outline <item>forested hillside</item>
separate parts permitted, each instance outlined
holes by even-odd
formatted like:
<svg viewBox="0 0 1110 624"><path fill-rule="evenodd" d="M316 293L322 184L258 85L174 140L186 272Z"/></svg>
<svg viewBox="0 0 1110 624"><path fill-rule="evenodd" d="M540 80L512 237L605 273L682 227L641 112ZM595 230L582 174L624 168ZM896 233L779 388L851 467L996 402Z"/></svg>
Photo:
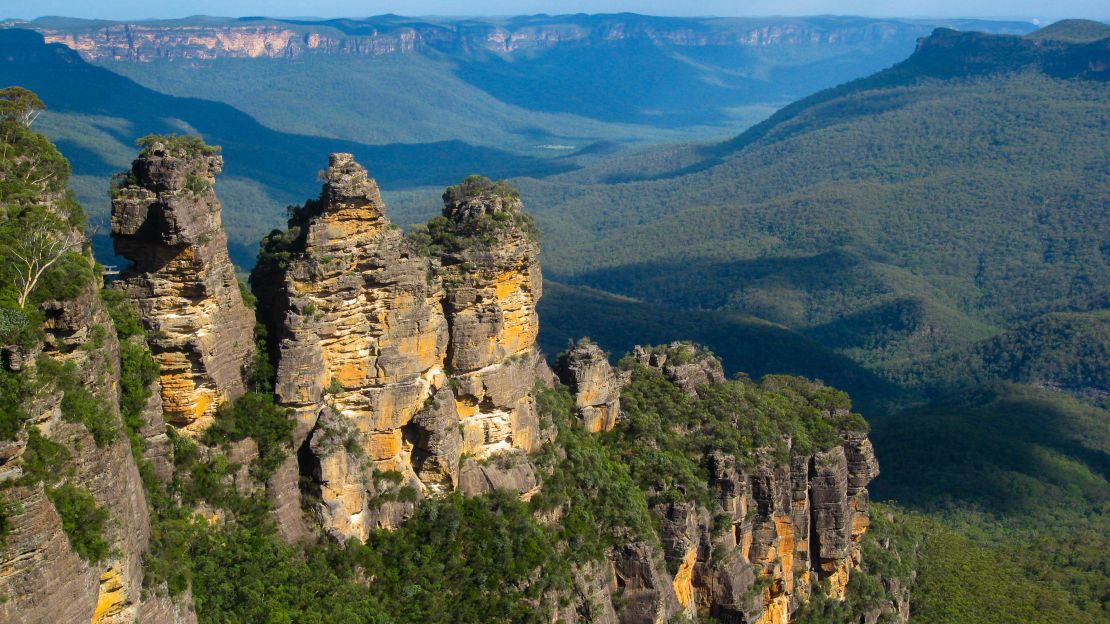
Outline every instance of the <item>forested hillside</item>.
<svg viewBox="0 0 1110 624"><path fill-rule="evenodd" d="M317 161L333 150L356 153L389 193L430 188L408 211L404 225L422 222L436 212L439 188L468 174L543 177L607 159L624 150L663 142L727 136L752 125L793 99L892 64L909 53L916 39L938 25L1021 33L1031 26L1021 22L886 20L855 18L687 19L622 15L541 16L482 20L421 20L394 16L320 22L299 20L196 18L128 23L52 18L13 23L0 34L0 84L21 84L41 94L49 109L37 126L60 146L73 163L75 192L96 221L106 218L109 175L125 167L133 141L150 133L197 132L230 154L228 175L220 182L233 259L244 272L252 266L258 240L282 221L285 207L312 189ZM104 237L93 240L99 257L111 257ZM47 37L45 46L28 29Z"/></svg>
<svg viewBox="0 0 1110 624"><path fill-rule="evenodd" d="M521 184L549 238L560 241L549 253L548 270L567 285L545 305L566 308L566 318L603 317L611 309L629 325L695 333L742 369L760 370L770 342L767 365L840 381L871 414L884 473L876 482L876 495L934 515L1037 584L1064 590L1090 618L1107 617L1108 571L1100 558L1084 555L1106 550L1108 493L1107 395L1110 343L1105 316L1110 303L1110 128L1110 27L1072 20L1020 38L938 30L909 59L891 69L799 101L727 143L647 154L580 171ZM603 344L620 344L620 328L594 322L591 329ZM929 608L921 621L946 621Z"/></svg>
<svg viewBox="0 0 1110 624"><path fill-rule="evenodd" d="M224 151L178 135L140 140L140 159L199 159L189 165L207 177L175 180L174 197L199 203L198 220L212 227L187 242L220 260L224 290L212 300L239 301L221 237L219 189L232 261L253 265L261 236L289 216L289 229L272 231L253 277L261 326L273 341L256 355L243 340L232 342L256 371L219 410L205 397L188 404L214 424L202 437L160 439L169 476L153 480L143 455L152 532L145 565L158 597L191 589L203 621L254 620L278 611L297 622L342 612L353 621L436 621L448 608L511 622L538 616L521 604L551 606L574 595L575 609L596 616L587 598L606 561L638 561L627 547L632 535L652 543L655 564L639 562L653 594L605 594L605 610L621 612L656 599L657 615L680 603L687 537L676 537L689 524L713 565L689 576L717 612L799 607L780 569L724 597L723 585L744 577L731 552L746 531L793 532L763 503L723 504L722 451L740 462L772 458L785 493L795 459L817 475L816 457L851 444L870 425L881 470L870 497L887 502L869 513L872 531L856 542L864 562L840 588L827 576L807 607L794 612L798 622L845 624L912 611L916 622L1103 622L1110 618L1110 25L1069 19L1021 37L939 29L884 71L799 99L727 142L630 147L745 121L697 117L697 105L660 97L670 124L632 107L630 91L661 88L650 72L619 88L601 71L566 82L565 89L541 93L544 78L589 63L601 47L590 27L560 22L553 32L592 33L567 51L475 49L451 59L442 35L490 43L489 23L454 30L433 23L416 57L371 53L414 24L341 21L310 51L307 30L319 25L264 19L248 27L289 29L293 47L199 58L155 23L127 57L112 43L91 64L63 45L22 29L0 30L0 81L39 89L48 109L35 123L73 163L75 197L89 200L93 222L107 214L106 193L132 214L112 222L115 230L142 221L137 171L108 178L132 161L134 141L150 132L201 133ZM143 341L156 352L207 332L179 331L176 311L155 320L176 331L143 330L118 291L89 297L98 269L79 240L40 288L22 300L5 282L4 341L40 348L45 306L66 306L75 296L117 330L67 334L64 353L111 366L97 347L120 339L119 410L95 403L68 367L21 374L6 353L0 443L11 437L33 450L21 487L42 488L69 528L65 531L85 574L104 559L148 550L121 541L97 488L51 469L71 458L38 436L21 404L45 387L66 399L59 410L81 463L108 443L147 454L140 415L158 372ZM3 245L43 218L54 235L73 234L84 213L64 188L70 171L28 121L5 117ZM657 31L616 45L613 58L698 69L698 101L783 77L779 63L846 70L839 55L772 61L726 77L723 69L749 59L679 47ZM437 98L460 97L473 104L444 117L458 134L410 120L438 115L442 103L383 95L383 108L420 113L375 135L376 99L295 99L317 77L334 93L338 85L389 90L407 77ZM573 351L609 373L594 397L620 386L618 399L589 405L554 381L532 342L564 373ZM350 345L384 335L407 365L388 383L370 374L375 366L346 366L383 345ZM33 25L49 35L112 41L117 25L47 21ZM310 519L348 550L326 543L302 549L283 543L291 519ZM530 497L423 498L424 492L493 488L498 479ZM324 153L341 149L321 175L325 191L302 206L280 207L315 194ZM261 102L261 94L276 75L289 80L280 100ZM391 221L359 158L396 203ZM361 430L330 421L335 406L366 420ZM513 187L475 175L442 193L443 183L477 171L511 179ZM21 510L0 505L0 544ZM526 20L499 24L501 34L551 26ZM18 107L41 111L25 91L4 91ZM211 531L192 512L225 514L226 523ZM163 62L142 63L142 53L185 50ZM490 459L484 453L510 448L529 459ZM612 371L587 334L615 359L632 350ZM277 405L300 409L310 432ZM382 404L397 413L366 425ZM402 398L386 394L404 386L423 394ZM851 463L874 477L871 459Z"/></svg>
<svg viewBox="0 0 1110 624"><path fill-rule="evenodd" d="M819 340L827 328L831 344L843 341L846 321L856 333L887 327L892 305L914 318L908 333L929 326L936 345L903 347L926 352L982 337L996 327L1054 311L1104 308L1110 296L1110 222L1105 217L1110 198L1110 156L1107 152L1110 91L1101 62L1108 42L1071 44L938 31L907 61L887 71L796 103L731 142L707 149L708 158L682 172L637 182L577 185L572 181L556 190L560 178L524 185L549 236L562 242L549 253L551 272L568 281L673 306L738 310L803 330ZM903 357L905 353L876 354L873 348L861 358ZM974 68L960 59L975 59Z"/></svg>

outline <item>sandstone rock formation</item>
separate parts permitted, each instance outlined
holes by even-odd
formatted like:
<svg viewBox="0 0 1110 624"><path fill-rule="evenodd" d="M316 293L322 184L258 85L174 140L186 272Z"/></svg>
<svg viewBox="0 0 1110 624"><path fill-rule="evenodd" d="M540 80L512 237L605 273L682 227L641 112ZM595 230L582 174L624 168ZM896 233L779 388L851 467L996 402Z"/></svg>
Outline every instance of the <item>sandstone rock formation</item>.
<svg viewBox="0 0 1110 624"><path fill-rule="evenodd" d="M295 442L301 450L301 471L314 477L321 502L317 511L329 533L338 538L364 537L371 528L394 526L413 508L413 497L454 491L465 481L468 489L490 487L534 488L535 476L494 479L460 474L463 455L479 460L509 450L535 451L541 441L532 389L542 360L534 347L538 326L534 302L541 292L537 244L518 224L521 203L470 185L447 191L439 235L476 244L432 252L409 241L389 221L376 184L349 154L332 154L320 198L294 211L287 231L269 236L251 279L265 312L276 366L275 392L280 402L296 410L299 423ZM380 479L378 475L399 475L398 479Z"/></svg>
<svg viewBox="0 0 1110 624"><path fill-rule="evenodd" d="M244 375L253 355L253 315L244 304L227 250L227 238L221 224L220 205L212 186L222 167L222 159L203 143L173 137L148 144L121 181L112 201L112 232L116 253L134 262L117 283L135 304L151 338L150 346L161 368L161 403L166 421L193 435L206 429L219 405L244 393Z"/></svg>
<svg viewBox="0 0 1110 624"><path fill-rule="evenodd" d="M724 381L725 377L720 360L703 348L688 342L678 341L664 347L648 349L639 345L633 349L632 356L640 364L661 370L665 376L692 397L697 397L697 386L709 383L718 383Z"/></svg>
<svg viewBox="0 0 1110 624"><path fill-rule="evenodd" d="M561 381L575 393L576 405L580 415L582 424L588 431L595 432L612 430L620 416L620 385L604 351L595 344L587 340L581 340L556 361L555 370Z"/></svg>
<svg viewBox="0 0 1110 624"><path fill-rule="evenodd" d="M519 195L507 185L473 175L444 193L443 221L432 226L442 228L440 259L445 291L444 310L451 330L446 363L454 380L457 407L463 426L463 452L481 458L511 448L535 451L541 443L533 391L536 361L541 358L534 345L540 327L535 305L542 293L542 278L538 261L539 248L529 218L523 212Z"/></svg>
<svg viewBox="0 0 1110 624"><path fill-rule="evenodd" d="M142 558L148 546L150 526L143 485L126 436L117 433L108 439L96 439L84 425L66 416L62 390L49 384L24 407L30 419L15 440L0 442L0 481L10 529L0 546L0 621L16 624L50 622L129 623L148 611L148 598L144 595ZM118 428L119 350L111 320L97 297L98 285L88 284L82 294L72 300L47 302L46 341L41 354L52 361L73 364L80 383L99 403ZM97 505L108 512L105 537L109 547L106 558L89 562L77 555L63 529L61 518L46 490L68 483L88 492ZM30 430L65 448L67 459L52 483L24 481ZM153 613L142 621L169 623L196 621L190 608L166 599L164 614ZM21 367L20 375L35 375L38 367L31 361Z"/></svg>
<svg viewBox="0 0 1110 624"><path fill-rule="evenodd" d="M369 495L367 484L369 471L396 471L419 483L412 461L413 445L404 432L446 380L444 365L449 330L441 308L442 288L429 259L413 252L398 229L388 219L376 184L348 153L331 156L321 196L297 211L284 234L270 237L251 279L266 313L276 357L275 393L280 402L298 411L297 444L308 442L322 486L325 525L347 536L366 536ZM422 467L438 460L422 457Z"/></svg>

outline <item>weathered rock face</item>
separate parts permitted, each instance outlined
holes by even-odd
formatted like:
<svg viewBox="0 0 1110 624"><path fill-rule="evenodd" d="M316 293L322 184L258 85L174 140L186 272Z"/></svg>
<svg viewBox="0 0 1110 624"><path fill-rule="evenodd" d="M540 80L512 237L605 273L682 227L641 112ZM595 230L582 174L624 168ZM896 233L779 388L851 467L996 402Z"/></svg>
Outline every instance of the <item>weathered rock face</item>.
<svg viewBox="0 0 1110 624"><path fill-rule="evenodd" d="M638 624L670 621L682 609L674 588L673 581L658 558L658 552L651 544L637 541L610 550L609 557L617 587L620 591L623 604L618 613L620 624Z"/></svg>
<svg viewBox="0 0 1110 624"><path fill-rule="evenodd" d="M451 331L446 361L454 380L457 408L463 425L463 452L481 458L512 448L534 451L541 443L534 396L535 368L540 357L535 347L539 326L536 303L542 293L542 278L538 260L539 246L530 230L518 194L506 185L473 176L445 192L443 216L452 235L467 242L441 255L445 296L443 305Z"/></svg>
<svg viewBox="0 0 1110 624"><path fill-rule="evenodd" d="M219 404L244 394L244 377L253 353L253 315L244 304L228 254L226 234L221 225L220 206L212 186L222 167L222 159L203 145L180 146L173 144L153 143L136 160L112 202L112 232L116 253L134 262L117 283L135 304L151 338L151 349L161 368L161 400L166 421L194 435L208 427Z"/></svg>
<svg viewBox="0 0 1110 624"><path fill-rule="evenodd" d="M9 512L10 530L0 550L0 621L18 623L63 622L121 623L135 621L143 607L142 558L149 542L150 526L144 490L127 438L120 433L99 445L85 425L65 419L62 407L62 393L48 386L25 409L31 417L15 440L0 443L0 486L5 487L4 502ZM44 356L56 361L73 363L79 376L78 381L106 408L118 427L119 347L111 320L97 299L97 287L90 283L83 294L72 300L44 304L47 315ZM97 505L109 513L105 536L110 553L102 561L87 562L76 554L62 528L61 519L46 490L65 482L89 492ZM66 449L69 457L54 484L21 482L30 428ZM191 610L187 607L173 607L180 620L143 619L154 622L189 621ZM37 367L28 362L19 374L35 375Z"/></svg>
<svg viewBox="0 0 1110 624"><path fill-rule="evenodd" d="M650 510L656 521L658 545L639 541L610 548L607 567L586 566L575 586L575 607L559 614L569 622L596 612L603 621L646 623L712 615L718 622L787 624L823 581L831 598L843 600L849 578L861 562L861 542L869 526L867 485L878 473L878 465L865 432L843 431L840 443L818 453L800 453L786 437L782 448L757 450L751 458L716 451L703 459L708 469L710 501L658 502ZM636 364L653 369L698 402L698 387L725 382L720 363L710 352L689 343L676 343L662 347L636 348L632 355ZM601 350L584 339L557 360L555 371L578 397L578 410L598 402L582 396L611 396L619 402L619 383L630 383L635 371L626 369L614 376ZM881 579L891 599L863 616L870 623L883 615L904 622L908 610L907 594L898 579ZM598 601L608 597L614 608L611 616L588 600ZM842 419L849 413L824 411L825 418ZM663 561L652 566L652 556Z"/></svg>
<svg viewBox="0 0 1110 624"><path fill-rule="evenodd" d="M295 443L310 439L307 449L321 484L320 513L329 532L346 537L364 537L370 527L368 476L374 471L396 471L418 483L417 470L436 488L452 476L439 473L440 457L422 448L416 450L419 468L414 467L414 443L405 435L412 422L447 379L443 371L449 330L440 305L443 290L429 259L412 252L399 229L389 222L376 184L348 153L332 155L320 199L308 202L291 220L284 238L270 238L251 280L265 307L277 356L275 392L281 402L297 410L300 422ZM423 443L451 456L450 443L426 428ZM438 413L419 422L433 430L445 416Z"/></svg>
<svg viewBox="0 0 1110 624"><path fill-rule="evenodd" d="M640 364L661 370L665 376L692 397L697 397L697 386L704 384L724 382L725 377L720 360L710 352L689 342L675 342L665 347L648 350L640 346L635 347L632 355Z"/></svg>
<svg viewBox="0 0 1110 624"><path fill-rule="evenodd" d="M843 444L813 455L792 455L787 464L765 453L753 469L741 470L732 456L714 455L711 481L719 493L718 508L730 521L720 538L714 541L704 511L670 507L655 512L662 520L664 550L669 562L680 562L683 567L693 558L693 575L688 593L695 604L725 620L782 624L789 622L794 611L811 596L813 582L828 579L832 598L842 598L851 572L860 562L860 543L867 526L866 485L877 473L877 463L864 434L845 433ZM761 592L753 596L749 589L757 578L767 579Z"/></svg>
<svg viewBox="0 0 1110 624"><path fill-rule="evenodd" d="M173 447L166 431L166 424L163 416L160 385L156 379L152 385L150 395L142 414L143 425L139 432L144 441L143 459L150 462L158 479L166 483L173 477Z"/></svg>
<svg viewBox="0 0 1110 624"><path fill-rule="evenodd" d="M616 424L620 414L620 384L615 375L604 351L595 344L583 339L556 361L555 370L561 381L575 393L576 401L582 424L589 432L610 431Z"/></svg>
<svg viewBox="0 0 1110 624"><path fill-rule="evenodd" d="M492 458L482 461L468 461L461 467L459 489L465 495L479 495L498 490L520 492L524 498L529 498L537 489L540 483L535 467L529 462L524 452L519 450L500 452Z"/></svg>
<svg viewBox="0 0 1110 624"><path fill-rule="evenodd" d="M547 370L534 345L539 326L534 306L541 289L537 244L525 228L518 198L502 186L471 180L446 192L444 216L436 222L453 243L425 253L389 222L376 184L349 154L333 154L320 198L295 211L288 231L269 236L251 280L266 314L276 366L275 391L280 402L297 410L299 421L295 442L301 450L301 473L312 475L319 486L317 512L328 532L338 539L364 537L371 528L394 526L412 510L415 497L461 489L476 492L502 487L524 493L538 484L532 467L522 455L507 472L462 462L464 455L480 461L506 451L530 452L542 443L533 390L538 373ZM399 479L380 479L380 475L399 475Z"/></svg>

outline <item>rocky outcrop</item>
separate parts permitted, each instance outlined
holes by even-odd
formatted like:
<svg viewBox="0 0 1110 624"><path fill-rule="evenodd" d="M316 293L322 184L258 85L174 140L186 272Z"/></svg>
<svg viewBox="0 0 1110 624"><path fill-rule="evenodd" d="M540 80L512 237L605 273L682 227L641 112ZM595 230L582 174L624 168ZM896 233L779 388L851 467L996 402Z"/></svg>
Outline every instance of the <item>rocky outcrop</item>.
<svg viewBox="0 0 1110 624"><path fill-rule="evenodd" d="M794 611L811 596L813 583L827 579L830 597L842 600L851 571L860 565L859 542L866 530L866 507L861 512L852 502L854 496L866 496L865 488L850 493L849 483L865 485L878 472L873 453L866 460L859 440L867 437L848 431L843 444L813 455L793 454L788 464L781 464L767 453L752 470L740 470L732 457L715 456L713 482L719 487L721 508L731 521L721 543L726 552L708 559L717 563L712 567L697 566L700 573L695 580L703 587L695 589L713 612L723 617L740 617L768 624L789 622ZM743 597L738 588L750 586L753 579L765 579L761 595ZM859 449L860 462L850 464L846 459L849 449Z"/></svg>
<svg viewBox="0 0 1110 624"><path fill-rule="evenodd" d="M682 608L675 591L673 581L666 569L658 559L658 551L648 542L636 541L621 545L610 550L608 559L613 570L616 588L619 592L622 605L618 612L619 622L623 624L636 624L654 622L669 622Z"/></svg>
<svg viewBox="0 0 1110 624"><path fill-rule="evenodd" d="M672 382L692 397L697 397L697 389L698 385L718 383L726 380L720 360L709 351L692 343L678 341L662 347L647 348L640 346L635 347L631 356L642 365L658 369Z"/></svg>
<svg viewBox="0 0 1110 624"><path fill-rule="evenodd" d="M115 434L100 432L97 436L66 412L62 391L50 381L25 408L31 418L17 438L0 444L0 487L4 487L3 500L9 515L10 529L0 548L0 621L22 623L87 621L112 624L135 621L143 605L143 556L148 546L150 526L144 488L126 436L118 431L119 349L112 322L98 299L96 285L89 283L81 295L68 301L46 302L46 340L41 354L56 362L72 364L80 385L87 390ZM89 493L97 506L108 513L103 536L108 546L106 557L94 562L78 556L63 529L61 519L47 491L67 484ZM47 483L28 481L24 463L31 430L65 449L63 456L48 461L65 463L53 467ZM36 375L39 367L30 362L19 374ZM188 608L177 612L188 619ZM152 622L171 622L152 618Z"/></svg>
<svg viewBox="0 0 1110 624"><path fill-rule="evenodd" d="M467 495L479 495L498 490L522 493L524 498L529 498L539 486L539 479L535 469L522 450L501 452L489 459L482 461L467 461L462 467L460 473L459 491Z"/></svg>
<svg viewBox="0 0 1110 624"><path fill-rule="evenodd" d="M389 222L377 186L348 153L332 155L321 197L306 204L290 224L287 247L278 248L281 241L271 240L270 255L263 254L251 281L269 304L272 338L278 350L275 391L281 402L304 411L331 403L338 413L355 423L362 438L359 442L375 465L382 469L399 467L401 426L407 424L444 380L443 365L446 350L447 326L440 309L441 285L432 275L430 261L409 250L400 230Z"/></svg>
<svg viewBox="0 0 1110 624"><path fill-rule="evenodd" d="M198 142L173 137L149 143L133 164L130 172L121 178L112 202L112 234L116 253L134 263L116 283L135 304L150 337L150 347L161 368L160 388L164 420L195 436L210 424L218 406L243 394L245 373L253 355L253 315L243 302L233 268L228 257L226 234L221 224L220 205L214 193L214 182L223 162L213 149Z"/></svg>
<svg viewBox="0 0 1110 624"><path fill-rule="evenodd" d="M582 426L591 432L608 431L615 426L620 416L620 383L616 377L604 351L594 343L583 339L556 360L555 370L560 380L574 392Z"/></svg>
<svg viewBox="0 0 1110 624"><path fill-rule="evenodd" d="M587 562L577 566L573 571L573 599L557 611L559 620L568 624L617 624L619 620L615 609L613 592L616 591L616 580L612 566L607 559L603 562Z"/></svg>
<svg viewBox="0 0 1110 624"><path fill-rule="evenodd" d="M276 361L275 393L280 402L296 410L299 422L296 444L315 455L313 462L323 488L321 507L325 525L347 536L365 537L367 493L365 472L396 471L422 485L413 462L414 445L405 435L415 418L446 382L444 368L449 330L441 308L442 287L429 259L413 252L400 231L388 219L376 184L349 154L333 154L321 196L297 211L287 232L269 238L251 280L265 310ZM438 459L422 448L417 450L421 473L431 477ZM428 433L423 444L451 453L442 439ZM451 476L441 474L428 484L439 486ZM333 431L342 431L342 444L336 445Z"/></svg>
<svg viewBox="0 0 1110 624"><path fill-rule="evenodd" d="M533 388L547 367L534 346L539 324L534 306L541 292L538 247L515 191L481 178L471 178L446 192L444 214L430 225L423 238L408 241L388 219L376 184L348 153L331 156L321 196L293 212L288 230L268 236L251 280L267 318L276 368L275 394L299 415L295 443L301 450L301 472L313 476L318 486L317 511L326 529L338 539L364 537L371 528L396 525L413 507L412 498L461 490L475 493L504 487L522 493L535 489L539 479L523 454L537 449L542 441ZM488 465L478 463L502 453L512 454ZM379 475L399 475L398 479L380 480ZM511 462L513 469L490 468Z"/></svg>
<svg viewBox="0 0 1110 624"><path fill-rule="evenodd" d="M476 175L445 191L443 217L437 225L442 240L435 241L445 250L439 256L445 292L443 307L451 330L446 363L452 374L458 411L463 425L463 452L481 459L507 449L536 450L542 442L533 392L537 360L541 359L534 345L540 327L535 305L542 293L542 278L538 261L539 247L529 217L523 213L519 195L504 183L493 183Z"/></svg>

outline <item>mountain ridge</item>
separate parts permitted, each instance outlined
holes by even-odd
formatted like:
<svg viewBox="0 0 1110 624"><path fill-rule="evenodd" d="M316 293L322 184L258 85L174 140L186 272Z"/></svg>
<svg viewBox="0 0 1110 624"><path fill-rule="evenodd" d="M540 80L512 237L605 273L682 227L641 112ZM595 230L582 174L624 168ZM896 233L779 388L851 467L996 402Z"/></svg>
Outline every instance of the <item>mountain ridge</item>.
<svg viewBox="0 0 1110 624"><path fill-rule="evenodd" d="M569 43L598 43L638 38L684 46L729 45L754 46L803 45L869 38L880 40L892 37L897 29L919 30L926 24L946 23L955 28L990 27L1001 31L1023 33L1033 28L1029 23L980 20L912 20L827 16L791 18L680 18L621 13L516 16L508 18L416 18L388 15L359 19L342 18L313 20L257 17L233 18L202 16L170 20L119 21L46 18L13 23L42 32L49 42L64 43L82 53L86 60L126 59L140 61L174 57L204 59L232 56L294 57L312 52L377 55L410 52L422 47L434 49L512 53L553 47ZM184 29L188 33L174 38L174 29ZM159 42L159 31L167 37Z"/></svg>

